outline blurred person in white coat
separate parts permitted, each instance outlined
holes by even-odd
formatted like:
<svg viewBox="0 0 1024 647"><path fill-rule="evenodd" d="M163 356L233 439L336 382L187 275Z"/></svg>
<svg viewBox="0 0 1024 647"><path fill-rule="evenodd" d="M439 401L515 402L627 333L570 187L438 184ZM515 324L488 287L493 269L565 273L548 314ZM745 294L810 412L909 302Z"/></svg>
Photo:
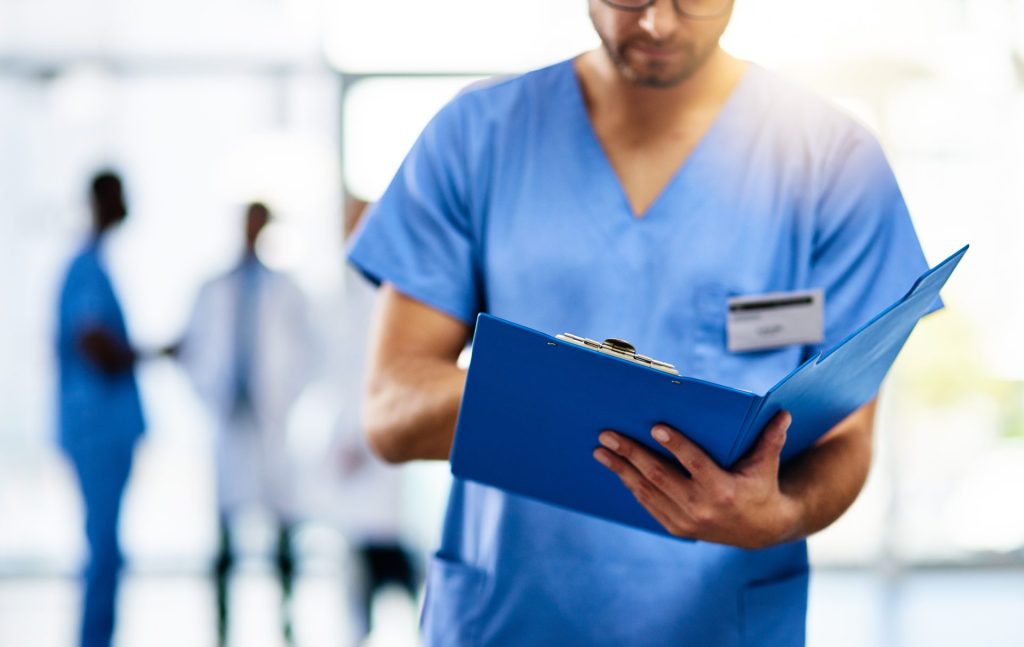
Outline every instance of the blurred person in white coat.
<svg viewBox="0 0 1024 647"><path fill-rule="evenodd" d="M231 532L231 519L241 510L258 506L275 517L278 533L275 562L282 588L282 627L286 640L291 644L290 599L294 574L292 532L298 516L294 468L287 446L286 429L290 410L312 376L314 347L306 300L300 289L288 277L263 265L256 253L256 243L272 214L262 203L251 203L246 210L244 251L238 264L226 274L208 282L201 288L179 351L180 360L216 422L217 495L220 526L220 544L215 567L220 645L226 642L228 623L228 580L235 560Z"/></svg>
<svg viewBox="0 0 1024 647"><path fill-rule="evenodd" d="M343 334L335 367L340 401L339 414L334 427L332 456L336 462L339 498L335 510L352 551L353 565L349 598L356 633L361 639L369 633L374 598L385 586L397 586L415 600L421 578L402 536L403 468L383 463L367 447L361 424L361 404L364 391L369 330L377 291L359 272L347 265L344 276L344 297L340 323ZM345 225L349 235L356 225L365 205L356 205Z"/></svg>

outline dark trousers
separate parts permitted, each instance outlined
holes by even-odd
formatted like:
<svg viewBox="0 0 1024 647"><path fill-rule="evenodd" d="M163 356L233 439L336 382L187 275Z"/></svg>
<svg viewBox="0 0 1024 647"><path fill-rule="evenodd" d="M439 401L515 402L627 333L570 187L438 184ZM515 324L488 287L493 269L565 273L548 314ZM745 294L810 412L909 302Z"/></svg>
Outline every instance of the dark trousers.
<svg viewBox="0 0 1024 647"><path fill-rule="evenodd" d="M226 645L229 618L229 597L228 592L229 580L235 561L229 519L220 517L220 542L214 570L217 598L218 620L218 645ZM276 568L282 589L282 630L287 644L293 644L293 638L290 617L290 603L293 586L295 569L293 553L291 545L292 527L282 522L278 528L278 538L274 558Z"/></svg>
<svg viewBox="0 0 1024 647"><path fill-rule="evenodd" d="M376 544L365 544L356 548L356 557L360 563L362 577L355 592L358 616L356 620L361 634L365 635L370 630L371 609L374 596L385 586L391 584L397 585L404 589L412 599L416 597L419 579L408 552L398 543Z"/></svg>
<svg viewBox="0 0 1024 647"><path fill-rule="evenodd" d="M115 615L118 585L123 559L118 540L118 529L122 497L131 470L134 442L110 442L101 446L78 449L69 453L77 475L84 503L85 531L90 556L84 572L85 589L79 644L84 647L110 647L115 624Z"/></svg>

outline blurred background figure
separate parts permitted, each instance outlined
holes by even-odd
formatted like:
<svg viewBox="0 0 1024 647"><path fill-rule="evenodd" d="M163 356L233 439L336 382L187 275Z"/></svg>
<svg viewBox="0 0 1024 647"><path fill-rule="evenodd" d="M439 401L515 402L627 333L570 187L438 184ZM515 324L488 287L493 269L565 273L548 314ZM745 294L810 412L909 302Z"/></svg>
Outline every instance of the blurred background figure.
<svg viewBox="0 0 1024 647"><path fill-rule="evenodd" d="M59 442L74 466L85 509L85 528L89 554L85 575L85 590L79 643L84 647L105 647L110 645L114 629L118 583L123 560L118 540L121 500L131 469L135 444L144 431L144 419L135 372L137 354L130 345L122 310L110 279L104 257L105 235L126 218L128 212L120 178L110 171L97 174L91 184L92 231L89 240L70 263L60 294L57 345L59 372L58 402Z"/></svg>
<svg viewBox="0 0 1024 647"><path fill-rule="evenodd" d="M205 284L199 294L178 353L183 365L215 419L217 427L216 448L218 510L221 536L215 565L219 644L227 644L230 578L236 552L232 539L232 519L242 510L256 505L272 515L278 527L274 559L282 590L282 627L286 641L292 642L290 601L296 565L291 541L298 514L295 499L293 466L289 456L285 433L290 410L312 375L311 329L304 295L288 277L263 265L256 252L257 241L271 217L268 207L258 202L247 206L244 227L244 249L239 263L226 274Z"/></svg>
<svg viewBox="0 0 1024 647"><path fill-rule="evenodd" d="M339 394L340 410L335 424L332 454L337 462L339 499L337 503L341 527L351 549L348 597L354 635L360 641L370 633L375 598L386 588L393 586L404 592L413 605L419 590L421 577L402 533L404 491L402 468L385 464L373 455L366 444L361 423L361 403L365 385L366 352L376 290L358 271L346 265L343 304L339 323L344 333L334 367ZM366 202L352 201L346 210L345 237L349 239L366 209Z"/></svg>

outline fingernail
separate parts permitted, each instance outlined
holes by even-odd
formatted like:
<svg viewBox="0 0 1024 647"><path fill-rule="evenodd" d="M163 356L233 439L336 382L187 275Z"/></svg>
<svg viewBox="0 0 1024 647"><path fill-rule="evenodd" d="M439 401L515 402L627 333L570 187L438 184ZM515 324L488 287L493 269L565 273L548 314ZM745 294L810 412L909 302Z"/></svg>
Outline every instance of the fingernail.
<svg viewBox="0 0 1024 647"><path fill-rule="evenodd" d="M658 441L664 443L668 442L670 440L670 436L668 432L662 427L655 427L652 432L653 437Z"/></svg>
<svg viewBox="0 0 1024 647"><path fill-rule="evenodd" d="M618 450L620 444L610 433L604 433L599 436L599 442L604 446L614 451Z"/></svg>
<svg viewBox="0 0 1024 647"><path fill-rule="evenodd" d="M599 450L595 450L593 453L593 457L599 462L605 466L610 468L610 462L603 452Z"/></svg>

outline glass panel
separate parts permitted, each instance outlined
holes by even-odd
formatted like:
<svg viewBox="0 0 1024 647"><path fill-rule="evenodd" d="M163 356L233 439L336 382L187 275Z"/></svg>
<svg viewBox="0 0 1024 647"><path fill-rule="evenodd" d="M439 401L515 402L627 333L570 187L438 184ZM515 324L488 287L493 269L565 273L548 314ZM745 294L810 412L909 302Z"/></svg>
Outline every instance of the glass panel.
<svg viewBox="0 0 1024 647"><path fill-rule="evenodd" d="M345 104L344 143L345 179L350 192L359 198L369 201L378 199L392 179L403 159L425 126L438 111L461 90L480 78L452 77L430 78L378 78L359 81L350 89Z"/></svg>

